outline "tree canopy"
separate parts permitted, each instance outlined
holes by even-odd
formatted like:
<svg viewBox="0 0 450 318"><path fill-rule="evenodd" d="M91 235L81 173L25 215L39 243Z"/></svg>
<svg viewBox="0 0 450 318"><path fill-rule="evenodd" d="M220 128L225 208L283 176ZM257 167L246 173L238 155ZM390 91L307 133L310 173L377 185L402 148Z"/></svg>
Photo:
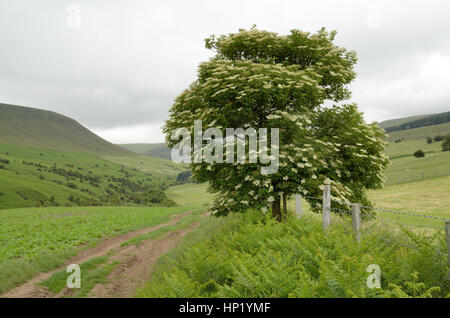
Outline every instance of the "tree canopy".
<svg viewBox="0 0 450 318"><path fill-rule="evenodd" d="M178 96L170 110L170 117L164 127L169 147L173 147L180 141L171 139L171 133L178 128L185 128L194 135L194 120L201 120L204 129L215 127L225 133L226 128L279 128L279 166L276 173L265 175L259 169L267 164L260 161L253 164L247 156L245 163L191 163L193 178L199 182L209 182L209 190L218 194L212 212L217 215L223 215L233 211L245 211L249 206L267 210L271 205L275 217L281 219L280 204L280 194L286 198L298 192L306 196L320 196L322 184L332 184L332 197L344 202L353 202L371 205L364 190L381 187L384 181L383 172L389 161L384 154L383 130L374 124L366 124L355 103L324 107L324 101L339 102L351 98L351 93L348 87L355 77L354 65L357 61L356 53L333 44L337 32L323 29L314 34L294 29L286 36L253 28L217 37L213 36L205 40L206 47L216 53L209 61L200 64L197 79L183 92ZM320 202L308 198L313 208L320 209ZM203 143L204 150L210 146L211 140ZM219 138L214 141L225 142ZM233 141L237 147L238 139ZM264 150L259 147L258 153Z"/></svg>

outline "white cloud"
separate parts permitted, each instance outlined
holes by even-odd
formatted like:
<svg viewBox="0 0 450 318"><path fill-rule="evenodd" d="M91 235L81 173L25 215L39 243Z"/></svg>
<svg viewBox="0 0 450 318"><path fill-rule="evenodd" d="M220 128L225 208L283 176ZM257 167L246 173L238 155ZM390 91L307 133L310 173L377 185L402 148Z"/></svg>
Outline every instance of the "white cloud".
<svg viewBox="0 0 450 318"><path fill-rule="evenodd" d="M400 65L392 70L386 70L381 76L374 78L368 78L357 82L358 86L354 87L354 100L366 102L359 107L365 112L368 119L379 121L388 118L392 118L432 113L444 112L450 110L450 91L448 88L448 74L450 74L450 55L444 55L440 53L429 54L416 56L410 59L406 59L407 63ZM399 69L404 69L400 73ZM410 76L403 76L406 74Z"/></svg>

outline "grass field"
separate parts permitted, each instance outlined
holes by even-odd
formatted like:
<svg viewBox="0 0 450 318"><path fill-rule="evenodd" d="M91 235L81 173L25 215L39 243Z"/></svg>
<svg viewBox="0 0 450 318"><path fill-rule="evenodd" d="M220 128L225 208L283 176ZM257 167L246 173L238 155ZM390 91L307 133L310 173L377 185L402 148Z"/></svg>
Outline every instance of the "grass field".
<svg viewBox="0 0 450 318"><path fill-rule="evenodd" d="M391 185L412 182L432 178L450 176L450 152L436 151L434 152L426 153L424 158L415 158L412 154L399 156L393 158L386 171L387 180L386 185ZM432 147L421 147L422 150L426 151ZM410 149L414 149L411 146ZM403 151L407 152L408 150Z"/></svg>
<svg viewBox="0 0 450 318"><path fill-rule="evenodd" d="M214 194L208 193L207 190L207 183L200 184L192 183L174 186L169 187L166 193L169 199L175 201L178 205L183 206L208 205L212 203L214 198Z"/></svg>
<svg viewBox="0 0 450 318"><path fill-rule="evenodd" d="M418 181L430 178L434 178L450 176L450 152L442 152L441 142L434 142L427 145L426 136L434 137L438 135L445 135L450 132L450 122L444 124L424 127L408 130L398 131L391 133L387 140L389 144L386 150L387 155L392 160L386 171L387 179L386 185L391 185ZM425 152L425 158L416 158L412 155L419 149ZM403 141L395 143L394 140L402 140Z"/></svg>
<svg viewBox="0 0 450 318"><path fill-rule="evenodd" d="M437 135L445 135L450 132L450 123L446 123L442 124L417 128L406 130L397 131L389 133L388 136L387 141L394 142L395 140L404 138L406 141L415 140L423 140L425 143L425 138L428 136L433 137Z"/></svg>
<svg viewBox="0 0 450 318"><path fill-rule="evenodd" d="M72 208L38 208L4 210L0 210L0 294L12 287L24 282L38 273L47 271L59 266L69 257L75 255L80 246L91 247L103 239L126 233L141 228L153 226L169 221L171 216L188 210L181 207L172 208L156 207L150 208L128 207L76 207Z"/></svg>
<svg viewBox="0 0 450 318"><path fill-rule="evenodd" d="M420 214L431 215L443 218L450 219L450 196L448 192L450 188L450 176L445 177L434 178L403 184L388 186L383 189L369 192L369 197L376 203L376 207L404 212L416 212ZM378 216L386 219L403 223L421 225L429 225L438 226L443 229L443 222L425 218L406 216L380 212Z"/></svg>

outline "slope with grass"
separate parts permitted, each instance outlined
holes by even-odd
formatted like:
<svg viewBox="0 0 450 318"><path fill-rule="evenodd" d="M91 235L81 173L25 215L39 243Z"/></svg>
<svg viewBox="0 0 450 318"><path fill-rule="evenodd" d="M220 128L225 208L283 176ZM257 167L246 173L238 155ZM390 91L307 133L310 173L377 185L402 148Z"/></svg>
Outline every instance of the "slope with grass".
<svg viewBox="0 0 450 318"><path fill-rule="evenodd" d="M404 138L407 141L425 141L427 136L433 137L437 135L445 135L450 134L450 123L444 123L442 124L405 130L388 133L387 141L394 142L395 140Z"/></svg>
<svg viewBox="0 0 450 318"><path fill-rule="evenodd" d="M378 124L381 128L386 129L392 127L398 126L412 121L428 117L429 115L419 115L417 116L403 117L401 118L386 120L379 123Z"/></svg>
<svg viewBox="0 0 450 318"><path fill-rule="evenodd" d="M386 172L387 178L387 185L391 185L416 181L430 178L450 176L450 152L442 152L441 142L433 142L429 145L426 140L427 136L433 137L439 135L445 135L450 132L450 122L444 124L393 132L389 136L387 140L389 144L386 150L387 154L391 160L391 164L388 167ZM414 158L413 153L419 149L424 151L425 158ZM402 140L399 142L393 142L396 140Z"/></svg>
<svg viewBox="0 0 450 318"><path fill-rule="evenodd" d="M166 180L175 181L178 174L188 169L188 165L184 164L177 164L171 161L160 158L140 155L133 156L102 156L102 158L124 166L132 169L136 169L151 176L153 176L159 179L163 182Z"/></svg>
<svg viewBox="0 0 450 318"><path fill-rule="evenodd" d="M431 178L420 181L399 184L388 186L383 189L369 192L369 196L371 200L376 203L376 207L403 212L422 214L430 216L436 216L442 218L450 219L450 197L447 192L450 188L450 176L436 178ZM438 226L442 231L443 227L442 221L438 221L428 218L415 217L411 216L394 214L385 212L378 212L378 217L401 223L416 225Z"/></svg>
<svg viewBox="0 0 450 318"><path fill-rule="evenodd" d="M85 152L103 155L113 155L117 156L126 155L133 155L130 151L124 149L116 145L110 143L96 135L71 118L49 111L26 107L4 104L0 104L0 143L24 146L28 146L75 152Z"/></svg>
<svg viewBox="0 0 450 318"><path fill-rule="evenodd" d="M137 143L133 144L118 144L116 145L133 152L140 154L150 149L151 149L152 145L154 145L155 144L143 143Z"/></svg>
<svg viewBox="0 0 450 318"><path fill-rule="evenodd" d="M170 204L163 192L168 184L175 182L177 173L177 169L171 169L166 165L175 165L170 162L159 162L148 157L132 157L122 156L116 157L120 163L114 163L114 159L108 160L99 157L94 154L69 152L39 148L0 144L0 181L0 208L10 208L44 206L79 205L113 205L126 204L141 205ZM140 170L134 167L133 162L145 162L139 165Z"/></svg>

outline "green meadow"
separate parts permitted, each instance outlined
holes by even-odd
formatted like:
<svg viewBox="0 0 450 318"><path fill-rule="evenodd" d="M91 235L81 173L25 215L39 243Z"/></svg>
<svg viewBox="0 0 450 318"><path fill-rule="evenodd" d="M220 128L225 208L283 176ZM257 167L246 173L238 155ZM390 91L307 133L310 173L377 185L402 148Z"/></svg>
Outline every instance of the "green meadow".
<svg viewBox="0 0 450 318"><path fill-rule="evenodd" d="M145 227L149 227L168 222L173 215L187 212L187 208L179 207L168 208L162 207L76 207L70 208L50 207L46 208L33 208L6 210L0 210L0 294L8 289L26 281L40 272L45 272L62 265L64 261L78 252L81 245L86 248L91 247L103 239L112 237Z"/></svg>

